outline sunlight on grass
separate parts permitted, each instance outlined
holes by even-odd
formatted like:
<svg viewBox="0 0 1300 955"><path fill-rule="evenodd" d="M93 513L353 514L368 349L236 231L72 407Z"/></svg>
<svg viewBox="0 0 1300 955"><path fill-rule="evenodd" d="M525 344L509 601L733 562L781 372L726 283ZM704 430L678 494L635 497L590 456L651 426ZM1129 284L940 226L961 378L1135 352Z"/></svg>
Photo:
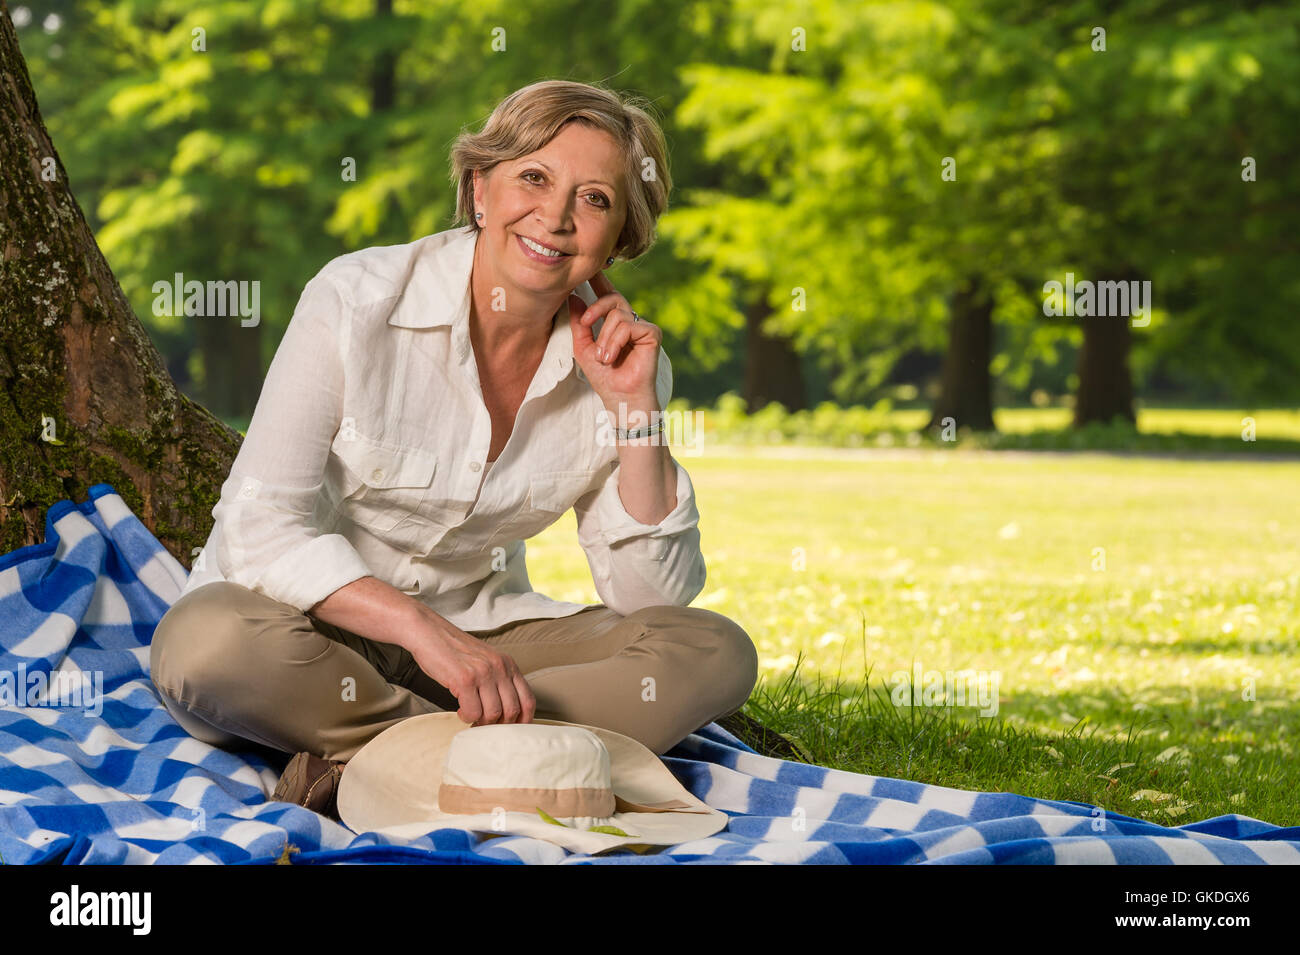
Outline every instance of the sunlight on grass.
<svg viewBox="0 0 1300 955"><path fill-rule="evenodd" d="M1137 427L1140 432L1155 434L1193 434L1240 438L1243 428L1243 418L1253 418L1258 435L1300 442L1300 411L1292 409L1231 410L1213 409L1141 408L1137 409ZM1000 408L994 411L994 424L1002 432L1017 434L1046 430L1064 429L1071 425L1073 411L1062 407L1043 408ZM930 416L929 411L906 409L891 412L890 421L901 430L916 430L924 427Z"/></svg>
<svg viewBox="0 0 1300 955"><path fill-rule="evenodd" d="M819 764L952 786L1089 802L1115 812L1172 825L1234 811L1281 825L1300 825L1300 771L1294 758L1300 661L1295 655L1300 539L1293 504L1300 463L918 452L909 457L852 455L829 450L790 460L760 453L680 457L697 489L709 583L693 604L728 615L746 627L761 652L760 685L746 711L803 741ZM887 681L917 663L925 670L973 670L1000 675L1000 711L991 719L947 707L893 707ZM561 599L597 602L571 515L527 545L533 587Z"/></svg>

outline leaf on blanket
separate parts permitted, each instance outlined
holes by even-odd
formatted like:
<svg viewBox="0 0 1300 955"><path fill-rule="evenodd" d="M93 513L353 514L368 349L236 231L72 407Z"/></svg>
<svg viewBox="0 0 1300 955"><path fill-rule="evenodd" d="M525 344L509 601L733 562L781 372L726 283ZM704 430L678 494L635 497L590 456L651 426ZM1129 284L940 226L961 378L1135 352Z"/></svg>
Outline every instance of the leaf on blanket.
<svg viewBox="0 0 1300 955"><path fill-rule="evenodd" d="M612 825L600 825L596 826L590 827L587 831L609 834L624 837L630 837L628 833Z"/></svg>
<svg viewBox="0 0 1300 955"><path fill-rule="evenodd" d="M570 827L549 815L539 807L537 807L537 812L544 821L561 827L570 828Z"/></svg>

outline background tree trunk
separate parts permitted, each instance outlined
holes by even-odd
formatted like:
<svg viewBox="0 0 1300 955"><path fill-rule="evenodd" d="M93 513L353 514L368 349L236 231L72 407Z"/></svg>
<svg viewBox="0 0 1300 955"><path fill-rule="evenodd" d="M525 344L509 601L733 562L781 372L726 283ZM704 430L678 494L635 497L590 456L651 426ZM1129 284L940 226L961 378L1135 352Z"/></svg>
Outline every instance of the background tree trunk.
<svg viewBox="0 0 1300 955"><path fill-rule="evenodd" d="M195 396L203 406L228 419L250 419L255 409L263 373L261 351L262 325L236 326L238 332L232 335L230 325L213 316L191 316L185 320L194 323L196 339L203 366L203 385Z"/></svg>
<svg viewBox="0 0 1300 955"><path fill-rule="evenodd" d="M184 566L190 567L192 551L204 544L212 523L211 513L241 441L241 436L177 390L102 255L67 182L66 173L45 128L8 12L0 16L0 384L0 553L43 540L47 507L65 498L84 499L90 484L110 483L134 512Z"/></svg>
<svg viewBox="0 0 1300 955"><path fill-rule="evenodd" d="M965 287L955 292L952 298L949 326L948 345L943 359L940 394L926 429L943 428L943 418L952 417L958 428L968 427L976 431L995 431L992 413L992 384L989 368L992 355L992 299L980 280L972 278Z"/></svg>
<svg viewBox="0 0 1300 955"><path fill-rule="evenodd" d="M1073 427L1080 427L1092 422L1108 423L1117 416L1135 424L1132 378L1128 362L1131 341L1130 316L1093 316L1079 318L1083 331L1083 343L1077 358L1078 383L1074 410ZM1102 274L1103 279L1136 280L1138 275L1128 268Z"/></svg>
<svg viewBox="0 0 1300 955"><path fill-rule="evenodd" d="M746 350L743 395L750 414L771 402L779 402L788 411L803 410L806 406L806 395L801 360L788 337L770 335L763 330L763 324L771 311L765 302L757 300L746 308Z"/></svg>

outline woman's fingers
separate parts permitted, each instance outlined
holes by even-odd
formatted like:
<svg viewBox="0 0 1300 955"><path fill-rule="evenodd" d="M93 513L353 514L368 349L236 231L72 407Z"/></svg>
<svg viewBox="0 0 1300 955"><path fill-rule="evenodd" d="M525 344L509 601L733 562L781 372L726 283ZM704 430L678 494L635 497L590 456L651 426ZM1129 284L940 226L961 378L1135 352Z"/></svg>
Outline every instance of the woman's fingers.
<svg viewBox="0 0 1300 955"><path fill-rule="evenodd" d="M476 696L481 706L481 713L471 722L477 725L529 722L535 710L535 698L513 659L508 655L487 647L483 647L493 658L491 672L478 683Z"/></svg>
<svg viewBox="0 0 1300 955"><path fill-rule="evenodd" d="M476 720L471 721L472 725L488 725L500 722L501 700L495 684L485 683L476 686L476 693L479 702L480 714Z"/></svg>
<svg viewBox="0 0 1300 955"><path fill-rule="evenodd" d="M517 722L526 723L533 721L536 710L536 699L523 673L516 668L513 679L522 708L521 714Z"/></svg>
<svg viewBox="0 0 1300 955"><path fill-rule="evenodd" d="M483 716L483 703L477 688L472 686L469 691L455 694L459 704L458 715L462 721L471 725L477 725Z"/></svg>
<svg viewBox="0 0 1300 955"><path fill-rule="evenodd" d="M596 344L596 354L598 359L607 364L612 364L619 356L629 343L648 337L654 338L656 329L649 323L632 321L631 311L625 302L620 302L619 306L609 313Z"/></svg>
<svg viewBox="0 0 1300 955"><path fill-rule="evenodd" d="M607 313L599 336L596 341L596 358L607 365L619 353L613 347L617 338L619 329L624 322L622 309L615 307Z"/></svg>
<svg viewBox="0 0 1300 955"><path fill-rule="evenodd" d="M602 329L602 336L606 341L601 352L603 361L608 364L612 364L631 340L632 336L631 323L621 319L622 312L619 310L620 320L609 330L606 338L606 329Z"/></svg>

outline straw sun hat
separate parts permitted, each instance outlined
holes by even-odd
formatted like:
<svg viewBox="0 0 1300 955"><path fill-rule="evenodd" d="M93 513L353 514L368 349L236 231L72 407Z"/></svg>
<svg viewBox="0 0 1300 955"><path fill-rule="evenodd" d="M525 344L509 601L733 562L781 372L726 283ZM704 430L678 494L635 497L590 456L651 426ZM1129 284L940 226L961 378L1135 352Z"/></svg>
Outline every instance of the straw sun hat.
<svg viewBox="0 0 1300 955"><path fill-rule="evenodd" d="M342 823L358 834L369 831L409 839L442 828L454 828L494 835L521 835L545 840L579 853L592 854L627 845L667 846L711 836L727 826L728 816L702 802L682 786L659 758L640 742L604 728L543 719L521 724L467 725L452 711L407 718L376 736L350 759L340 780L337 805Z"/></svg>

